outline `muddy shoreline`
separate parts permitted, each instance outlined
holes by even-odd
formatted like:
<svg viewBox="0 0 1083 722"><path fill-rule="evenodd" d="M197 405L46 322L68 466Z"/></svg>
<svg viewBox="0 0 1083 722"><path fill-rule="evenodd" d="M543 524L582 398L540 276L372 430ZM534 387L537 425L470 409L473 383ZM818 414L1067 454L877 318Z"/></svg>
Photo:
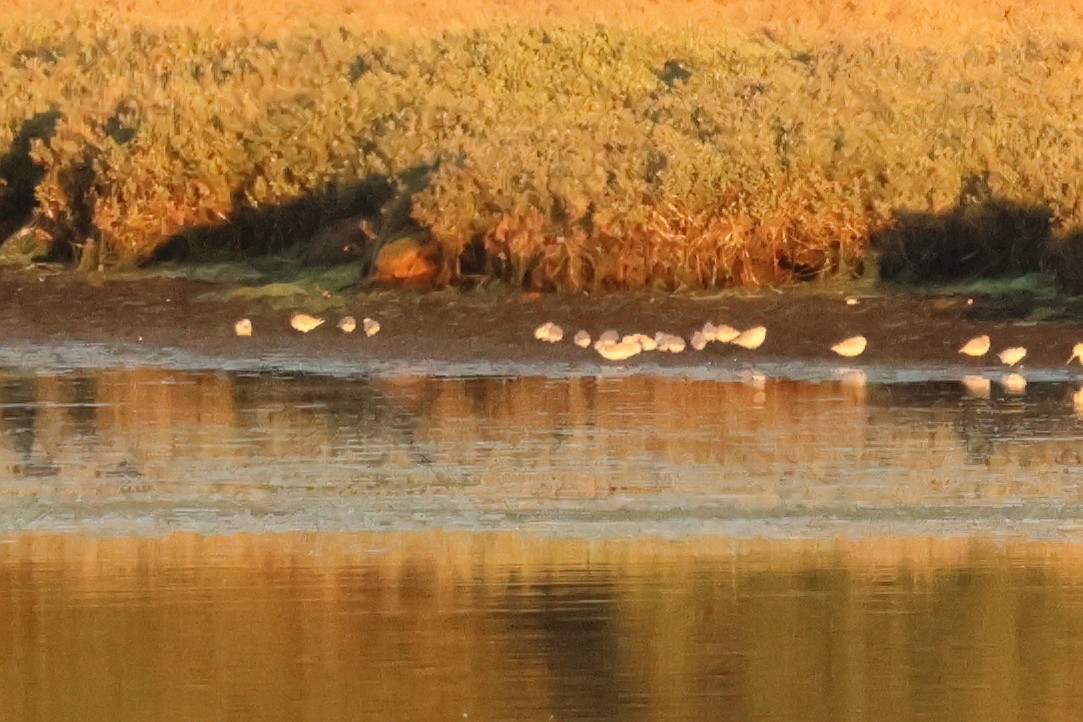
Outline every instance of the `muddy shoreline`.
<svg viewBox="0 0 1083 722"><path fill-rule="evenodd" d="M261 300L207 300L224 286L180 277L96 278L39 269L0 270L0 364L30 366L139 364L234 369L285 368L350 372L469 374L516 373L595 373L605 368L647 373L722 373L763 365L903 369L964 373L968 368L1004 373L994 353L1007 346L1026 346L1029 354L1015 370L1069 379L1083 372L1083 366L1064 366L1074 344L1083 339L1083 304L1080 299L1019 292L993 295L949 294L878 288L862 291L765 291L752 295L685 295L657 294L559 295L487 290L422 293L383 290L345 297L343 309L326 312L330 323L306 336L289 329L290 311ZM701 352L643 354L623 363L608 362L570 342L570 335L582 327L593 335L612 327L623 333L667 331L688 337L707 320L741 328L763 324L769 329L766 342L755 352L716 343ZM332 324L342 314L380 319L382 330L375 338L340 333ZM855 333L868 337L868 349L858 359L840 359L829 350L832 344ZM977 334L990 334L994 349L985 359L966 359L956 349ZM554 345L533 340L533 328L545 321L555 321L567 331L566 341ZM235 320L250 317L255 330L252 338L238 338L232 330Z"/></svg>

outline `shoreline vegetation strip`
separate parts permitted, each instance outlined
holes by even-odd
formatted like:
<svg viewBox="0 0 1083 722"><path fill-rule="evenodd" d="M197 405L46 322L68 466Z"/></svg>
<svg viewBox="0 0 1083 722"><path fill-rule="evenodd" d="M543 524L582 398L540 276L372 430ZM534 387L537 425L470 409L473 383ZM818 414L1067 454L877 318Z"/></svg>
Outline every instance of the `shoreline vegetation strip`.
<svg viewBox="0 0 1083 722"><path fill-rule="evenodd" d="M121 268L167 258L209 259L268 253L292 253L300 263L355 263L386 278L437 283L489 277L536 289L709 288L865 273L871 245L883 276L914 280L1051 271L1069 289L1081 286L1083 126L1083 26L997 23L978 12L946 42L938 42L934 24L921 30L875 15L831 36L824 20L774 22L671 28L600 22L509 21L496 25L454 23L413 33L319 13L309 24L283 22L275 29L133 17L110 11L68 14L58 9L51 20L13 13L0 36L0 235L35 235L52 256L86 268ZM904 2L895 18L915 12Z"/></svg>

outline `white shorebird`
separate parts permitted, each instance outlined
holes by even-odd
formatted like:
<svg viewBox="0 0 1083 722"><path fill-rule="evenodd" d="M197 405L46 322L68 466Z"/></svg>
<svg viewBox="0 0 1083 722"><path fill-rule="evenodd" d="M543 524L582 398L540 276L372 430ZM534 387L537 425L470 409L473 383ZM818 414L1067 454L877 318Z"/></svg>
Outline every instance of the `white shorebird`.
<svg viewBox="0 0 1083 722"><path fill-rule="evenodd" d="M724 343L730 343L740 336L741 332L729 325L724 324L716 327L715 340Z"/></svg>
<svg viewBox="0 0 1083 722"><path fill-rule="evenodd" d="M760 347L765 341L767 330L764 326L758 326L746 330L735 337L732 341L733 344L749 350L754 350Z"/></svg>
<svg viewBox="0 0 1083 722"><path fill-rule="evenodd" d="M538 340L550 343L557 343L563 339L563 329L559 326L552 322L547 322L537 327L534 332L534 338Z"/></svg>
<svg viewBox="0 0 1083 722"><path fill-rule="evenodd" d="M573 339L574 343L581 348L588 348L591 344L591 338L588 332L584 330L580 330L575 335Z"/></svg>
<svg viewBox="0 0 1083 722"><path fill-rule="evenodd" d="M1069 364L1074 360L1078 358L1083 365L1083 342L1075 344L1072 351L1072 355L1066 363Z"/></svg>
<svg viewBox="0 0 1083 722"><path fill-rule="evenodd" d="M855 357L863 353L867 344L866 337L858 335L846 339L832 346L831 349L837 354L844 357Z"/></svg>
<svg viewBox="0 0 1083 722"><path fill-rule="evenodd" d="M714 325L709 323L704 326L703 331L708 340L723 343L729 343L734 341L742 333L728 324Z"/></svg>
<svg viewBox="0 0 1083 722"><path fill-rule="evenodd" d="M356 329L357 325L356 319L351 316L344 316L338 322L337 326L342 332L347 334L351 333Z"/></svg>
<svg viewBox="0 0 1083 722"><path fill-rule="evenodd" d="M365 333L366 337L374 337L381 329L381 325L377 320L367 317L362 320L362 327Z"/></svg>
<svg viewBox="0 0 1083 722"><path fill-rule="evenodd" d="M253 327L252 322L247 318L242 318L235 323L233 328L235 333L238 337L249 337L252 335Z"/></svg>
<svg viewBox="0 0 1083 722"><path fill-rule="evenodd" d="M690 344L693 349L697 351L701 351L705 349L708 342L708 338L704 332L700 330L696 330L691 337Z"/></svg>
<svg viewBox="0 0 1083 722"><path fill-rule="evenodd" d="M603 332L599 337L595 343L595 348L600 344L613 344L621 341L621 336L616 330L610 329Z"/></svg>
<svg viewBox="0 0 1083 722"><path fill-rule="evenodd" d="M664 332L657 332L654 339L658 350L663 352L680 353L684 351L686 347L686 342L682 337Z"/></svg>
<svg viewBox="0 0 1083 722"><path fill-rule="evenodd" d="M1011 347L1004 350L998 354L1000 361L1010 367L1013 366L1024 358L1027 354L1027 350L1023 347L1019 346L1020 347Z"/></svg>
<svg viewBox="0 0 1083 722"><path fill-rule="evenodd" d="M312 316L308 314L298 312L291 315L290 326L301 333L307 333L317 328L325 323L325 319Z"/></svg>
<svg viewBox="0 0 1083 722"><path fill-rule="evenodd" d="M990 337L987 335L982 335L973 338L968 341L959 349L959 353L965 355L973 357L981 357L988 353L991 345Z"/></svg>
<svg viewBox="0 0 1083 722"><path fill-rule="evenodd" d="M608 360L615 361L620 361L625 360L639 354L642 350L638 343L624 340L608 343L603 343L599 342L595 344L595 348L599 355Z"/></svg>
<svg viewBox="0 0 1083 722"><path fill-rule="evenodd" d="M633 333L635 334L625 335L621 340L625 342L632 341L638 344L642 351L652 351L657 349L658 345L654 338L642 333Z"/></svg>

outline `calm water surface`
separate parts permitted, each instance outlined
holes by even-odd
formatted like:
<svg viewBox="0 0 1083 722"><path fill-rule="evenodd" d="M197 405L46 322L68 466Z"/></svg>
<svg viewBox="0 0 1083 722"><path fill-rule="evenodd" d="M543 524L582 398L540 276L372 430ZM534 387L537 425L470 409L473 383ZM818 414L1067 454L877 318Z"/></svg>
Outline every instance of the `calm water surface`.
<svg viewBox="0 0 1083 722"><path fill-rule="evenodd" d="M511 532L424 532L281 534L102 539L75 536L19 535L0 547L0 685L0 718L7 720L228 719L337 720L519 719L950 720L1077 719L1083 700L1083 555L1078 547L1042 542L993 544L967 540L881 538L847 543L769 541L529 538Z"/></svg>
<svg viewBox="0 0 1083 722"><path fill-rule="evenodd" d="M1083 428L1067 383L1033 383L1018 393L994 383L987 394L948 380L873 385L852 374L814 382L759 377L726 381L642 376L561 378L337 378L281 373L226 374L128 368L61 372L0 371L0 625L0 719L620 719L1076 719L1083 706L1083 461Z"/></svg>

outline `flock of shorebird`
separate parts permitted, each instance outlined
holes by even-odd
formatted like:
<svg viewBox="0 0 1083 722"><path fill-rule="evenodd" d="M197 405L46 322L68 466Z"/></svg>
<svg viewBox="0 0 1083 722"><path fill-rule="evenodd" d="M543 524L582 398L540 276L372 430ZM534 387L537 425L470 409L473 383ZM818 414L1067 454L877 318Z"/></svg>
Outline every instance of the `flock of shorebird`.
<svg viewBox="0 0 1083 722"><path fill-rule="evenodd" d="M700 352L711 342L731 344L750 350L758 349L766 340L767 330L765 326L757 326L740 331L726 324L718 325L708 321L702 328L693 332L687 343L683 337L660 331L653 336L642 333L623 335L614 330L605 331L593 342L587 330L579 330L573 338L576 345L583 348L593 347L598 354L607 360L622 361L646 351L683 352L688 346ZM829 348L840 357L852 358L859 356L866 350L868 343L864 336L858 335L840 340ZM959 354L974 358L984 357L993 348L989 335L980 335L969 340L958 349ZM564 331L554 322L546 322L535 329L533 338L555 344L564 339ZM997 355L1001 363L1012 368L1026 357L1027 349L1022 346L1011 346L999 351ZM1078 359L1083 365L1083 342L1074 345L1068 364Z"/></svg>
<svg viewBox="0 0 1083 722"><path fill-rule="evenodd" d="M697 351L702 351L712 342L735 345L748 350L758 349L766 341L767 331L765 326L755 326L742 331L726 324L716 325L708 321L702 328L693 332L687 343L683 337L665 332L659 332L652 336L642 333L623 335L614 330L605 331L593 342L593 347L598 354L608 360L618 361L625 360L642 352L655 350L673 353L682 353L688 346ZM855 357L863 353L867 345L866 337L859 335L843 339L830 348L841 357ZM535 328L534 335L535 339L551 343L560 342L564 336L563 330L553 322L547 322ZM590 347L592 339L587 331L581 330L574 335L574 343L583 348Z"/></svg>
<svg viewBox="0 0 1083 722"><path fill-rule="evenodd" d="M606 330L594 340L585 329L575 333L572 340L580 349L592 347L602 358L612 361L623 361L644 352L652 351L682 353L688 347L701 352L711 343L731 344L749 350L756 350L764 344L767 336L767 327L759 325L741 331L729 325L707 322L686 341L683 336L658 331L653 337L644 333L620 334L615 330ZM829 348L840 357L853 358L861 355L868 345L865 336L856 335L837 342ZM991 336L981 335L970 339L958 349L959 354L974 358L985 357L992 348ZM324 325L327 319L295 311L290 318L290 326L299 333L306 334ZM968 374L961 380L970 395L988 398L991 392L991 380L984 375ZM535 328L534 338L551 344L564 340L564 329L552 322L546 322ZM1011 346L997 352L1000 362L1011 368L1027 357L1027 349L1022 346ZM1028 381L1019 373L1006 373L1000 380L1001 386L1009 393L1018 394L1025 390ZM254 333L251 319L243 318L235 322L233 329L237 337L250 337ZM337 328L348 335L357 329L358 323L353 316L345 315L338 320ZM366 317L360 323L366 337L376 336L381 327L377 320ZM1073 394L1072 400L1077 414L1083 419L1083 386ZM1068 364L1078 359L1083 365L1083 342L1074 344Z"/></svg>
<svg viewBox="0 0 1083 722"><path fill-rule="evenodd" d="M291 315L290 322L291 328L305 335L325 324L326 319L304 313L296 312ZM250 319L242 318L234 323L234 333L240 337L251 337L253 333L253 325ZM352 316L347 315L340 318L336 326L342 333L351 334L358 326L356 319ZM362 320L361 327L366 336L371 337L377 334L381 327L377 320L367 317Z"/></svg>
<svg viewBox="0 0 1083 722"><path fill-rule="evenodd" d="M708 321L701 329L694 332L688 342L681 336L661 331L652 336L642 333L622 335L614 330L604 331L592 344L592 338L586 330L579 330L573 337L574 344L582 348L593 347L596 352L605 359L613 361L622 361L646 351L681 353L690 345L694 350L702 350L711 342L730 343L749 350L756 350L766 341L767 328L763 326L757 326L741 331L727 325L716 326ZM560 342L564 337L564 331L555 323L547 322L537 327L534 332L535 339L551 343ZM864 339L859 336L842 343L853 342L859 338L863 349Z"/></svg>
<svg viewBox="0 0 1083 722"><path fill-rule="evenodd" d="M614 330L607 330L593 340L587 330L579 330L573 337L574 344L585 349L591 347L605 360L623 361L646 351L681 353L688 347L701 352L711 343L731 344L749 350L756 350L764 344L768 329L761 324L741 331L729 325L709 322L693 332L687 342L684 337L666 332L658 332L653 336L643 333L622 335ZM836 354L848 358L860 356L867 348L867 338L857 335L839 341L829 348ZM981 335L970 339L957 350L960 354L974 358L985 357L993 347L989 335ZM290 327L304 335L326 324L326 319L295 311L290 318ZM534 339L556 344L564 339L564 329L552 322L546 322L534 329ZM988 396L991 384L990 379L980 375L967 375L961 380L969 392L976 395ZM997 352L1000 362L1011 368L1027 357L1027 349L1022 346L1011 346ZM1026 387L1026 379L1018 373L1008 373L1001 380L1001 385L1010 392L1019 393ZM234 323L234 333L240 337L250 337L254 333L251 319L243 318ZM350 334L359 327L355 317L346 315L338 320L337 327L342 333ZM377 320L366 317L360 323L366 337L376 336L381 327ZM1083 365L1083 341L1074 345L1068 364L1078 359ZM1083 415L1083 387L1072 397L1077 409Z"/></svg>
<svg viewBox="0 0 1083 722"><path fill-rule="evenodd" d="M707 321L702 328L693 332L687 344L683 337L660 331L653 336L642 333L623 335L614 330L606 330L593 342L587 330L579 330L573 337L574 344L582 348L592 347L602 358L613 361L622 361L646 351L683 352L689 344L694 350L702 350L711 342L733 344L749 350L758 349L766 340L767 330L763 325L740 331L726 324L717 325ZM860 356L867 348L867 338L857 335L842 340L830 347L835 354L849 358ZM990 397L992 382L986 375L969 374L962 377L962 384L970 395L985 398ZM969 340L958 349L959 354L974 358L984 357L993 348L989 335L980 335ZM534 337L540 341L555 343L563 341L564 333L560 326L552 322L547 322L535 328ZM998 383L1010 394L1022 394L1027 386L1026 378L1018 373L1010 372L1002 375ZM1012 346L999 351L997 355L1000 361L1011 369L1026 357L1027 349L1021 346ZM1083 419L1083 386L1073 394L1072 400L1077 414ZM1068 364L1078 359L1083 365L1083 341L1074 345ZM845 369L844 380L863 379L865 374L853 369Z"/></svg>
<svg viewBox="0 0 1083 722"><path fill-rule="evenodd" d="M614 330L606 330L594 341L586 330L579 330L573 337L574 344L582 348L593 347L598 354L607 360L622 361L646 351L681 353L689 346L696 351L702 351L712 342L735 345L748 350L756 350L766 341L767 327L760 325L741 331L729 325L706 322L701 328L693 332L687 343L682 336L660 331L653 336L642 333L622 335ZM867 348L867 339L860 334L837 342L829 348L839 356L850 358L860 356ZM959 354L974 358L983 357L993 348L989 335L980 335L969 340L958 349ZM326 319L301 312L291 314L290 327L304 335L326 324ZM552 322L546 322L534 329L534 339L554 344L563 341L564 329ZM1027 348L1013 345L998 352L999 361L1012 368L1027 356ZM243 318L234 323L234 333L240 337L250 337L254 333L251 319ZM366 317L360 323L365 336L372 337L382 329L378 320ZM345 334L351 333L359 326L353 316L341 316L336 327ZM1079 360L1083 365L1083 341L1074 345L1067 363Z"/></svg>

